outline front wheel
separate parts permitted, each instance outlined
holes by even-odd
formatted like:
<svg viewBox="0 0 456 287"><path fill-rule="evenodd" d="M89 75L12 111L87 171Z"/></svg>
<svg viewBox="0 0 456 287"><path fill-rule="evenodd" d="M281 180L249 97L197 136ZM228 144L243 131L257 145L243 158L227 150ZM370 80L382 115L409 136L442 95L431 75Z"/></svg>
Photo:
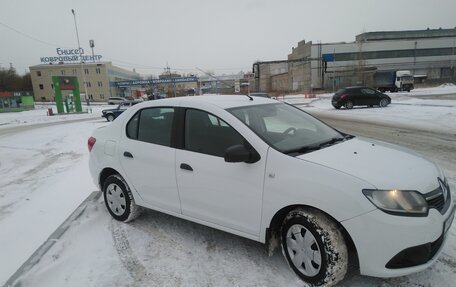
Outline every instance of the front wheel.
<svg viewBox="0 0 456 287"><path fill-rule="evenodd" d="M304 281L314 286L333 286L342 280L347 272L348 266L348 253L344 238L338 227L333 220L321 212L313 209L297 209L290 212L284 220L281 230L282 251L291 269Z"/></svg>
<svg viewBox="0 0 456 287"><path fill-rule="evenodd" d="M386 107L389 103L390 102L386 99L381 99L379 103L379 106L382 107Z"/></svg>
<svg viewBox="0 0 456 287"><path fill-rule="evenodd" d="M107 121L110 122L114 121L115 117L111 114L110 114L106 116Z"/></svg>

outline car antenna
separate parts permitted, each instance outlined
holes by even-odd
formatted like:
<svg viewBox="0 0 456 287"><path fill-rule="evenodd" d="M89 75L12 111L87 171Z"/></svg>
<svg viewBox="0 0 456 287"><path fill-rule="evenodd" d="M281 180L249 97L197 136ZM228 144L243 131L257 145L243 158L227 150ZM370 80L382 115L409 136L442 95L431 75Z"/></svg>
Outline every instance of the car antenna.
<svg viewBox="0 0 456 287"><path fill-rule="evenodd" d="M248 100L253 101L253 98L249 95L245 95L250 99Z"/></svg>

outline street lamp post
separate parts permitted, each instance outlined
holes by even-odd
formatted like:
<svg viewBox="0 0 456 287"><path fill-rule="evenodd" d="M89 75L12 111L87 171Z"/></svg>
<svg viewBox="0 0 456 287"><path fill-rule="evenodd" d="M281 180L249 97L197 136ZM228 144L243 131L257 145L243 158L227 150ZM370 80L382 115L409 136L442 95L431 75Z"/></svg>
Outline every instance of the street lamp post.
<svg viewBox="0 0 456 287"><path fill-rule="evenodd" d="M74 17L75 28L76 32L79 53L81 69L83 79L83 83L85 94L86 102L89 107L90 105L90 101L88 96L86 80L85 81L85 76L83 63L82 58L81 49L78 31L75 13L74 9L71 9L71 11Z"/></svg>

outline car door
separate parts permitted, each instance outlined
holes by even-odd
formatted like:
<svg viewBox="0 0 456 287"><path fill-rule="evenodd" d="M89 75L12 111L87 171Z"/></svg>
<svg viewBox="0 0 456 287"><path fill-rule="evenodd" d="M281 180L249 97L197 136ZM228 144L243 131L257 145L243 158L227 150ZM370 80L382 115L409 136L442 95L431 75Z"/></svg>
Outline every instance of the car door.
<svg viewBox="0 0 456 287"><path fill-rule="evenodd" d="M120 157L120 161L129 183L131 183L141 197L151 208L181 213L180 203L177 188L175 169L175 149L172 144L172 135L173 121L175 113L175 108L169 107L154 107L143 109L139 111L129 120L123 133L119 147Z"/></svg>
<svg viewBox="0 0 456 287"><path fill-rule="evenodd" d="M241 134L225 121L211 113L195 109L185 109L183 132L183 147L176 151L176 169L178 188L182 206L182 213L187 216L223 227L255 237L259 236L266 153L267 149L262 151L258 150L260 154L260 160L254 163L239 162L235 163L225 162L224 155L226 148L237 144L250 145Z"/></svg>
<svg viewBox="0 0 456 287"><path fill-rule="evenodd" d="M352 101L354 105L359 105L359 104L361 100L361 92L359 88L353 88L351 89L347 89L348 96L349 94L348 100Z"/></svg>
<svg viewBox="0 0 456 287"><path fill-rule="evenodd" d="M378 104L378 98L377 93L375 90L367 88L362 88L364 89L361 89L363 99L361 104L364 105L373 105Z"/></svg>

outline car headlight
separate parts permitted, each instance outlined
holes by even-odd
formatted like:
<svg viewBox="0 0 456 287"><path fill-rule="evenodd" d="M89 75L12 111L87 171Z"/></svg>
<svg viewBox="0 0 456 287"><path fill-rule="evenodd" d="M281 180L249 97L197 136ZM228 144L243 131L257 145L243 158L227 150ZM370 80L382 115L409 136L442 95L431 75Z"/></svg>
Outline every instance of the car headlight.
<svg viewBox="0 0 456 287"><path fill-rule="evenodd" d="M424 197L420 193L416 191L400 190L378 190L364 189L363 193L376 207L385 212L391 214L395 215L410 216L428 216L428 205Z"/></svg>

